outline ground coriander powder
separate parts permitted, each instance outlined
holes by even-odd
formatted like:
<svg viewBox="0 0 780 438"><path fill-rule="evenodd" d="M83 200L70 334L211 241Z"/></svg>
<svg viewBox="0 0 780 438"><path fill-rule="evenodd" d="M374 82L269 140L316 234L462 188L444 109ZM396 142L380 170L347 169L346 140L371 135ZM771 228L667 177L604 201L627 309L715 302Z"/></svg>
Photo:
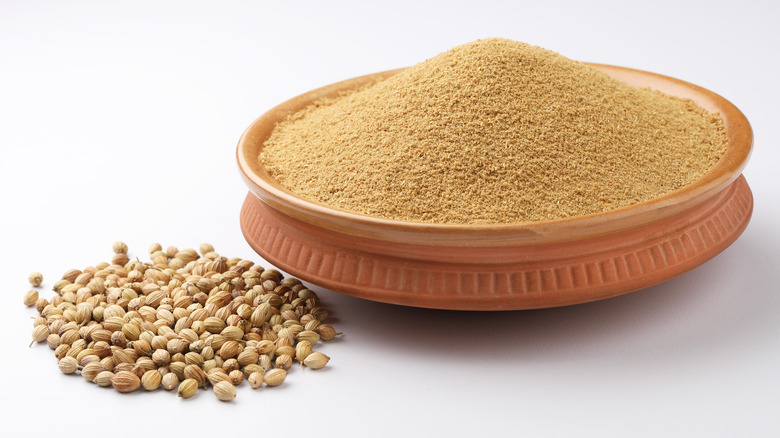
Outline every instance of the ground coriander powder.
<svg viewBox="0 0 780 438"><path fill-rule="evenodd" d="M602 212L664 196L702 177L725 152L726 139L720 115L708 113L689 100L672 97L653 90L632 87L586 65L545 49L505 39L486 39L459 46L374 84L331 99L322 100L279 123L265 145L259 158L274 179L301 197L347 211L396 220L457 224L513 223L556 219Z"/></svg>

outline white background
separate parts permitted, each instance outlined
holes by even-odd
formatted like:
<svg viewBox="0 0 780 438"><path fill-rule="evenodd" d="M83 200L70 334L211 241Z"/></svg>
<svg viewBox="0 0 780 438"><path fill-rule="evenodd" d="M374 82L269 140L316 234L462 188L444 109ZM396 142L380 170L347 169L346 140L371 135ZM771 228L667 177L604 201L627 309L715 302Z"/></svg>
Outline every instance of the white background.
<svg viewBox="0 0 780 438"><path fill-rule="evenodd" d="M2 0L0 4L0 222L3 339L0 362L3 436L218 436L488 436L778 436L780 432L780 337L778 163L780 140L777 1L687 1L455 2L392 1L384 2L294 2L30 1ZM186 402L167 392L120 394L59 373L52 351L42 344L27 348L35 311L22 306L29 271L44 272L43 296L51 297L51 285L67 268L82 268L110 258L113 241L127 241L132 256L146 257L150 242L194 248L209 240L222 255L258 259L241 236L238 219L245 192L234 159L236 141L249 123L267 109L304 91L354 76L415 64L455 45L494 35L529 42L580 60L620 65L667 74L712 89L743 109L755 130L755 149L745 173L755 195L754 218L741 238L723 253L694 271L655 287L607 301L558 309L496 313L434 311L374 303L326 291L320 294L343 337L320 348L333 359L327 369L294 371L282 387L253 391L243 384L234 403L220 403L208 392Z"/></svg>

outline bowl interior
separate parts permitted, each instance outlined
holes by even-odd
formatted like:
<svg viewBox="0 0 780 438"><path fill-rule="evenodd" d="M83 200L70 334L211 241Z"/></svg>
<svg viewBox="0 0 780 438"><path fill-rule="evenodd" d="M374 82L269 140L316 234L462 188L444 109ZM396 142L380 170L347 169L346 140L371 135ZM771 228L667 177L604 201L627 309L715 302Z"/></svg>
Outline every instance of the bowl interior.
<svg viewBox="0 0 780 438"><path fill-rule="evenodd" d="M697 205L722 190L739 176L747 161L752 145L752 131L746 118L735 106L719 95L690 83L662 75L620 67L598 64L588 64L615 78L635 86L652 88L667 94L692 100L707 111L719 113L724 123L728 141L726 153L710 171L697 181L681 189L656 199L597 214L546 221L488 225L434 224L391 220L344 211L300 198L273 179L263 167L258 158L264 143L278 122L318 100L386 78L401 70L394 70L358 77L326 86L295 97L271 109L252 123L240 139L237 150L237 159L241 173L251 192L271 207L299 220L331 230L355 236L372 238L392 242L444 246L488 246L527 245L570 241L633 228L667 218Z"/></svg>

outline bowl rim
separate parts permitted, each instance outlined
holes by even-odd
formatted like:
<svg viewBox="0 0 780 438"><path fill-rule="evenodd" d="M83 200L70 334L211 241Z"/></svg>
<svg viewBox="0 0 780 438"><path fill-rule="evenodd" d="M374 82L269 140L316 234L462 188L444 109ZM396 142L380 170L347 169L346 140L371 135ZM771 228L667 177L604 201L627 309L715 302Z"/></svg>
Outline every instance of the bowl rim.
<svg viewBox="0 0 780 438"><path fill-rule="evenodd" d="M395 220L345 211L299 197L273 179L263 167L258 157L264 143L277 123L315 101L387 78L404 69L397 69L361 76L334 83L297 96L272 108L252 122L240 138L236 151L238 166L242 177L252 193L271 207L293 217L315 225L350 235L400 243L452 246L486 246L533 245L578 240L638 227L673 216L697 205L723 190L740 175L748 160L753 144L752 129L744 114L728 100L713 92L693 84L671 77L645 71L603 64L584 63L633 86L647 87L675 96L690 99L707 111L720 113L728 139L726 151L714 167L698 180L680 189L658 198L608 211L580 216L541 221L504 224L439 224Z"/></svg>

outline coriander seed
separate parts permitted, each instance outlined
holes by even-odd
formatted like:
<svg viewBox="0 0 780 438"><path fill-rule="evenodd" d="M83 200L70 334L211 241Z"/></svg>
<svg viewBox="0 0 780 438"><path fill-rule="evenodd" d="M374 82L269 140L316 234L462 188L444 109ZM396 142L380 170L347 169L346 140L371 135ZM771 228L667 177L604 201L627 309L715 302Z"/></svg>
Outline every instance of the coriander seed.
<svg viewBox="0 0 780 438"><path fill-rule="evenodd" d="M303 364L304 360L313 352L311 343L307 341L299 341L295 348L295 356L296 360Z"/></svg>
<svg viewBox="0 0 780 438"><path fill-rule="evenodd" d="M90 382L94 382L95 379L100 372L106 371L100 362L88 362L81 370L81 374L84 379Z"/></svg>
<svg viewBox="0 0 780 438"><path fill-rule="evenodd" d="M47 337L46 341L48 346L52 349L56 349L60 344L60 338L58 334L54 333L52 333Z"/></svg>
<svg viewBox="0 0 780 438"><path fill-rule="evenodd" d="M310 354L304 359L303 364L308 367L312 369L318 369L322 368L329 362L330 358L322 353L318 352L315 352Z"/></svg>
<svg viewBox="0 0 780 438"><path fill-rule="evenodd" d="M276 368L286 370L284 371L289 371L292 365L292 358L290 355L285 354L278 356L275 361L275 364Z"/></svg>
<svg viewBox="0 0 780 438"><path fill-rule="evenodd" d="M206 375L204 371L198 366L194 365L186 365L183 372L186 379L192 379L197 382L199 387L204 386L206 381Z"/></svg>
<svg viewBox="0 0 780 438"><path fill-rule="evenodd" d="M28 279L29 283L34 287L39 287L42 283L43 279L43 275L39 272L31 272L33 273L29 274Z"/></svg>
<svg viewBox="0 0 780 438"><path fill-rule="evenodd" d="M254 389L260 388L263 382L263 373L261 372L252 372L247 379L247 381L250 387Z"/></svg>
<svg viewBox="0 0 780 438"><path fill-rule="evenodd" d="M184 380L179 384L177 393L179 397L186 399L192 397L196 392L199 386L198 382L194 379L189 378Z"/></svg>
<svg viewBox="0 0 780 438"><path fill-rule="evenodd" d="M66 356L59 360L58 366L62 373L67 374L73 374L77 370L78 366L78 362L74 357Z"/></svg>
<svg viewBox="0 0 780 438"><path fill-rule="evenodd" d="M128 252L128 248L126 244L124 242L118 241L113 244L113 252L117 254L125 254Z"/></svg>
<svg viewBox="0 0 780 438"><path fill-rule="evenodd" d="M38 291L34 290L30 290L24 294L24 305L28 307L35 305L39 298L38 297Z"/></svg>
<svg viewBox="0 0 780 438"><path fill-rule="evenodd" d="M244 375L242 371L238 370L233 370L228 374L230 382L234 385L236 386L240 385L243 381L243 379Z"/></svg>
<svg viewBox="0 0 780 438"><path fill-rule="evenodd" d="M34 343L39 343L45 341L48 337L50 333L48 327L45 325L39 325L35 326L32 334L33 343L32 341L30 345Z"/></svg>
<svg viewBox="0 0 780 438"><path fill-rule="evenodd" d="M158 243L154 243L150 245L148 249L149 254L154 254L154 253L162 250L162 246Z"/></svg>
<svg viewBox="0 0 780 438"><path fill-rule="evenodd" d="M317 343L320 339L320 335L313 331L309 330L305 330L298 333L297 338L298 341L307 341L312 345Z"/></svg>
<svg viewBox="0 0 780 438"><path fill-rule="evenodd" d="M265 375L263 379L264 383L268 386L277 386L281 385L284 381L287 375L287 371L280 369L270 369Z"/></svg>
<svg viewBox="0 0 780 438"><path fill-rule="evenodd" d="M207 375L207 378L212 385L214 385L221 381L229 381L231 380L228 374L226 374L223 370L219 368L212 369Z"/></svg>
<svg viewBox="0 0 780 438"><path fill-rule="evenodd" d="M159 388L162 380L161 374L156 370L150 370L145 372L141 379L141 384L143 388L147 391L153 391Z"/></svg>
<svg viewBox="0 0 780 438"><path fill-rule="evenodd" d="M111 386L113 377L114 377L114 373L110 371L100 371L96 376L93 381L95 383L99 386L104 387Z"/></svg>
<svg viewBox="0 0 780 438"><path fill-rule="evenodd" d="M166 390L172 390L179 385L179 379L174 373L170 372L171 373L165 374L162 378L161 383L162 387Z"/></svg>
<svg viewBox="0 0 780 438"><path fill-rule="evenodd" d="M122 393L132 392L139 388L140 384L140 380L137 375L129 371L118 371L115 375L111 380L112 386L118 391Z"/></svg>
<svg viewBox="0 0 780 438"><path fill-rule="evenodd" d="M321 324L314 330L320 335L320 339L325 341L329 341L335 338L336 335L338 334L332 326L328 324Z"/></svg>
<svg viewBox="0 0 780 438"><path fill-rule="evenodd" d="M220 401L229 401L233 400L236 396L236 390L234 385L228 381L219 381L214 387L214 393Z"/></svg>

